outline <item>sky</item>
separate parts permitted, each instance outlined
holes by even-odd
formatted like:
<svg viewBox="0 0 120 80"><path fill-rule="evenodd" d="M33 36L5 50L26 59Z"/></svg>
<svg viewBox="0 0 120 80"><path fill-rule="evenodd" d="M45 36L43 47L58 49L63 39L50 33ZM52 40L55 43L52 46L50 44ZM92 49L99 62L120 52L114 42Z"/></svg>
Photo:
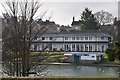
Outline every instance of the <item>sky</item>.
<svg viewBox="0 0 120 80"><path fill-rule="evenodd" d="M54 21L58 24L63 25L71 25L73 16L75 17L75 20L80 20L81 13L83 12L86 7L90 9L94 13L98 11L103 10L113 14L114 17L117 17L118 15L118 8L117 4L119 3L115 2L47 2L43 4L45 5L43 6L46 6L48 11L46 15L49 16L53 16L49 19L53 21Z"/></svg>
<svg viewBox="0 0 120 80"><path fill-rule="evenodd" d="M111 14L115 17L118 17L118 1L120 0L102 0L104 1L100 0L58 0L60 1L56 0L44 0L43 3L43 4L40 11L38 16L42 16L39 14L41 14L46 11L47 11L46 15L43 18L43 20L50 19L50 21L54 21L56 24L63 25L71 25L73 16L74 16L76 21L81 19L80 18L82 12L82 10L83 12L86 7L90 9L94 13L101 10L108 11L106 12L113 13ZM2 11L1 5L0 7L0 11Z"/></svg>

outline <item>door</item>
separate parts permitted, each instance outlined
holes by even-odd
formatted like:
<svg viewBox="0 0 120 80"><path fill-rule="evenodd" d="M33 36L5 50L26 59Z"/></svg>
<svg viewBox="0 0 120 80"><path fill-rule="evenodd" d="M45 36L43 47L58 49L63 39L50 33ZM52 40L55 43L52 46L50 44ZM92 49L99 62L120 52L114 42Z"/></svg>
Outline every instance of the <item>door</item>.
<svg viewBox="0 0 120 80"><path fill-rule="evenodd" d="M74 55L74 61L75 63L79 63L80 62L79 55L75 54Z"/></svg>

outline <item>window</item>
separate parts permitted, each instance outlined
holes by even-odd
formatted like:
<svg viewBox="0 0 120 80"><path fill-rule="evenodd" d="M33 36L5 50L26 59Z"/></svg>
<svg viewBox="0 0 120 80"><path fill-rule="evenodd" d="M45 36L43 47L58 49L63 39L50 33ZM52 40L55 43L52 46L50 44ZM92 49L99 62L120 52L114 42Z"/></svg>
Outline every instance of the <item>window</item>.
<svg viewBox="0 0 120 80"><path fill-rule="evenodd" d="M53 37L49 37L49 40L53 40Z"/></svg>
<svg viewBox="0 0 120 80"><path fill-rule="evenodd" d="M89 46L85 45L85 51L88 51L88 47Z"/></svg>
<svg viewBox="0 0 120 80"><path fill-rule="evenodd" d="M101 40L104 40L104 37L101 37Z"/></svg>
<svg viewBox="0 0 120 80"><path fill-rule="evenodd" d="M83 45L81 45L81 51L83 51Z"/></svg>
<svg viewBox="0 0 120 80"><path fill-rule="evenodd" d="M76 40L79 40L79 37L76 37Z"/></svg>
<svg viewBox="0 0 120 80"><path fill-rule="evenodd" d="M80 49L78 43L76 46L77 51L81 50Z"/></svg>
<svg viewBox="0 0 120 80"><path fill-rule="evenodd" d="M92 51L92 45L89 45L89 51Z"/></svg>
<svg viewBox="0 0 120 80"><path fill-rule="evenodd" d="M49 44L49 51L52 51L52 44Z"/></svg>
<svg viewBox="0 0 120 80"><path fill-rule="evenodd" d="M75 37L72 37L72 40L75 40Z"/></svg>
<svg viewBox="0 0 120 80"><path fill-rule="evenodd" d="M65 40L68 40L68 37L65 37Z"/></svg>
<svg viewBox="0 0 120 80"><path fill-rule="evenodd" d="M35 43L34 48L35 52L37 49L37 45Z"/></svg>
<svg viewBox="0 0 120 80"><path fill-rule="evenodd" d="M42 37L42 40L45 40L45 37Z"/></svg>
<svg viewBox="0 0 120 80"><path fill-rule="evenodd" d="M89 40L92 40L92 37L89 37Z"/></svg>
<svg viewBox="0 0 120 80"><path fill-rule="evenodd" d="M42 44L42 50L45 50L45 46L46 45Z"/></svg>
<svg viewBox="0 0 120 80"><path fill-rule="evenodd" d="M95 56L92 56L92 58L95 58Z"/></svg>
<svg viewBox="0 0 120 80"><path fill-rule="evenodd" d="M104 45L101 46L102 51L104 51Z"/></svg>
<svg viewBox="0 0 120 80"><path fill-rule="evenodd" d="M89 54L84 54L84 56L89 56Z"/></svg>
<svg viewBox="0 0 120 80"><path fill-rule="evenodd" d="M72 44L72 50L75 51L75 44Z"/></svg>
<svg viewBox="0 0 120 80"><path fill-rule="evenodd" d="M65 45L65 50L68 51L70 50L69 45Z"/></svg>
<svg viewBox="0 0 120 80"><path fill-rule="evenodd" d="M88 40L88 37L85 37L85 40Z"/></svg>
<svg viewBox="0 0 120 80"><path fill-rule="evenodd" d="M85 37L81 37L81 40L85 39L83 38Z"/></svg>
<svg viewBox="0 0 120 80"><path fill-rule="evenodd" d="M112 42L110 41L112 40L111 37L108 37L108 41Z"/></svg>

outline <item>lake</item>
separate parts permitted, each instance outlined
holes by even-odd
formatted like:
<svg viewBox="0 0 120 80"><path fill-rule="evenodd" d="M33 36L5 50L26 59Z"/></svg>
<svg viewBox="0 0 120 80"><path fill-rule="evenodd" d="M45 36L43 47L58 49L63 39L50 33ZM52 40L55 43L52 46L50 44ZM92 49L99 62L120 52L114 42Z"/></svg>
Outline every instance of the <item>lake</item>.
<svg viewBox="0 0 120 80"><path fill-rule="evenodd" d="M47 71L50 72L46 75L49 76L107 76L116 77L120 77L120 67L104 67L92 66L88 66L74 65L50 65L47 67Z"/></svg>

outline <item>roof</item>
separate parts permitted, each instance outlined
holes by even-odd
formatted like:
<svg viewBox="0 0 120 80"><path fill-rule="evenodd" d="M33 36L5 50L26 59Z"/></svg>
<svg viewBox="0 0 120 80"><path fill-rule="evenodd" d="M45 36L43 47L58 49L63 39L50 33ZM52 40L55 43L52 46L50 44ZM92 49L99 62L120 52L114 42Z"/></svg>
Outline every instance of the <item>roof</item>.
<svg viewBox="0 0 120 80"><path fill-rule="evenodd" d="M55 22L47 20L46 21L42 21L42 19L39 19L37 23L41 25L55 25Z"/></svg>
<svg viewBox="0 0 120 80"><path fill-rule="evenodd" d="M74 25L81 25L82 23L82 21L78 20L80 21L73 21L71 25L73 26Z"/></svg>
<svg viewBox="0 0 120 80"><path fill-rule="evenodd" d="M72 36L105 36L110 37L110 36L101 32L97 30L85 30L83 31L82 29L81 31L73 32L56 32L44 33L43 37L44 36L52 36L50 37L57 36L65 36L63 37Z"/></svg>

